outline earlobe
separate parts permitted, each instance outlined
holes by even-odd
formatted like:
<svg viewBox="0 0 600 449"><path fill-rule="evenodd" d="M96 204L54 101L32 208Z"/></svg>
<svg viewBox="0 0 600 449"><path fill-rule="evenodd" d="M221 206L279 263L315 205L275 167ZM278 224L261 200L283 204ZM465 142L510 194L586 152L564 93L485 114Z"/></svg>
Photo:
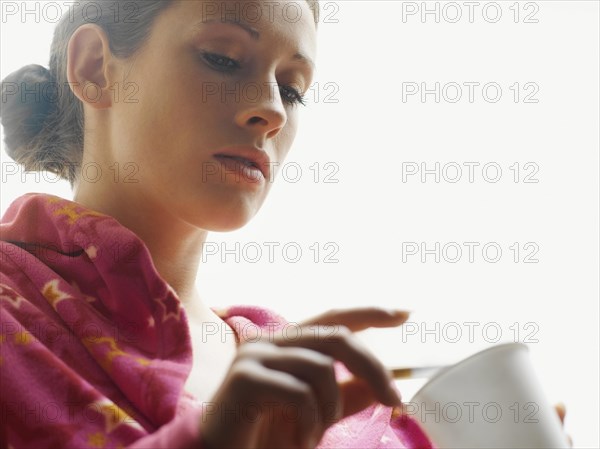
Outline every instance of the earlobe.
<svg viewBox="0 0 600 449"><path fill-rule="evenodd" d="M67 79L75 96L84 103L96 109L104 109L111 106L111 98L109 72L109 60L111 56L108 39L103 29L93 24L85 24L77 29L73 34L68 45Z"/></svg>

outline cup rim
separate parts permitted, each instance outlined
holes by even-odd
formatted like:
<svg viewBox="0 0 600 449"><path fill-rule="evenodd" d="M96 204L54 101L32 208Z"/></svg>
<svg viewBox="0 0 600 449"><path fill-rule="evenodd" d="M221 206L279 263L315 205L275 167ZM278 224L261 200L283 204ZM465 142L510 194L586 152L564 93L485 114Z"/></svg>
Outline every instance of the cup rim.
<svg viewBox="0 0 600 449"><path fill-rule="evenodd" d="M497 344L479 351L463 359L456 363L443 368L436 373L423 385L413 395L411 401L421 393L425 389L445 375L450 372L463 367L463 366L471 361L475 358L478 358L492 351L504 350L508 348L514 348L529 351L529 347L525 344L520 342L507 342L498 344Z"/></svg>

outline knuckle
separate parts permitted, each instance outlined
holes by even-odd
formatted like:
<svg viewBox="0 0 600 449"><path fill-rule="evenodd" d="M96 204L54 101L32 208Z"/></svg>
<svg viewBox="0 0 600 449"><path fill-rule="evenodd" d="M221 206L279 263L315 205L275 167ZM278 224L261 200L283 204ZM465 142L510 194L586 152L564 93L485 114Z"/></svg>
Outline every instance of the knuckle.
<svg viewBox="0 0 600 449"><path fill-rule="evenodd" d="M387 316L387 311L381 307L377 306L370 306L366 308L365 309L364 311L369 314L386 314Z"/></svg>
<svg viewBox="0 0 600 449"><path fill-rule="evenodd" d="M336 328L334 333L333 336L337 336L339 338L343 339L347 338L352 335L351 331L347 326L343 325L336 325Z"/></svg>
<svg viewBox="0 0 600 449"><path fill-rule="evenodd" d="M334 316L338 315L342 313L342 310L338 308L331 308L327 310L324 315L327 316Z"/></svg>
<svg viewBox="0 0 600 449"><path fill-rule="evenodd" d="M334 368L335 358L324 354L319 354L316 358L315 363L315 368L322 372L324 374L329 375L330 373L334 373Z"/></svg>
<svg viewBox="0 0 600 449"><path fill-rule="evenodd" d="M298 383L292 387L288 387L285 392L286 399L295 404L302 407L309 406L313 406L316 402L316 398L312 389L308 384Z"/></svg>
<svg viewBox="0 0 600 449"><path fill-rule="evenodd" d="M317 340L321 343L331 344L343 346L349 344L353 337L352 331L347 327L343 325L336 324L331 326L321 326L321 327L317 336Z"/></svg>
<svg viewBox="0 0 600 449"><path fill-rule="evenodd" d="M229 371L229 375L233 380L245 382L250 382L253 378L254 368L252 361L250 360L239 359L233 363Z"/></svg>
<svg viewBox="0 0 600 449"><path fill-rule="evenodd" d="M274 346L272 343L263 341L256 341L258 342L247 343L240 346L237 352L237 357L241 359L250 358L255 358L259 357L263 354L267 353L274 350Z"/></svg>

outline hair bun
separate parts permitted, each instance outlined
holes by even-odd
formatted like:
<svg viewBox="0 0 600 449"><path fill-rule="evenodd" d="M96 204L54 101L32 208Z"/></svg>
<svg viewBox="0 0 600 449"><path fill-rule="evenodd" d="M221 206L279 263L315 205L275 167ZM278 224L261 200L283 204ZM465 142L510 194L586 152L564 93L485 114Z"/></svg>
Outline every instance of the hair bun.
<svg viewBox="0 0 600 449"><path fill-rule="evenodd" d="M17 160L12 153L19 153L18 149L28 146L44 127L47 120L54 110L58 108L58 85L49 70L42 66L33 64L21 68L7 76L2 82L2 107L0 111L0 117L5 133L5 141L10 156Z"/></svg>

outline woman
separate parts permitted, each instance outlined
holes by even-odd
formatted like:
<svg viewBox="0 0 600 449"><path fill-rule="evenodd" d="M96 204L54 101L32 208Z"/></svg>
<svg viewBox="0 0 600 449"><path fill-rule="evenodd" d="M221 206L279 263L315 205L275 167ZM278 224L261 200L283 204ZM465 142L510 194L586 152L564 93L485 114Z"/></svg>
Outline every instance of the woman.
<svg viewBox="0 0 600 449"><path fill-rule="evenodd" d="M80 2L58 25L51 51L50 70L30 65L4 79L2 120L9 154L28 169L48 169L71 181L74 191L73 202L44 194L26 194L11 205L1 223L2 381L2 447L170 447L174 448L353 447L432 447L427 437L410 417L402 414L400 398L382 364L352 336L352 330L401 325L407 318L406 312L371 309L331 311L301 324L293 339L284 330L287 321L273 312L258 307L236 306L221 310L208 307L194 286L202 247L209 231L230 231L244 226L260 209L296 135L301 94L312 84L316 47L317 3L308 2L170 1ZM33 89L42 95L24 95Z"/></svg>

